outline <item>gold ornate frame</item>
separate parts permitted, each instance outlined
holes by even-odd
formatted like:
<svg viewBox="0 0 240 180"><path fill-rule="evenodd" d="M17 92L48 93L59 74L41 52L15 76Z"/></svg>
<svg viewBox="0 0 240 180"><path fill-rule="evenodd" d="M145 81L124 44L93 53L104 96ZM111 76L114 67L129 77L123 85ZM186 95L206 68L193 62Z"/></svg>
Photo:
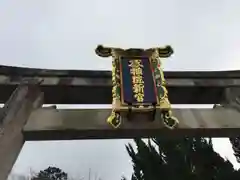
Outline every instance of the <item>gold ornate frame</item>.
<svg viewBox="0 0 240 180"><path fill-rule="evenodd" d="M96 54L102 57L108 57L113 56L112 65L112 73L113 89L112 88L113 95L113 99L112 106L113 114L109 117L115 118L117 112L118 117L120 117L120 113L129 111L129 107L133 112L150 112L154 111L158 109L162 112L163 118L167 119L171 118L178 124L177 118L172 117L171 109L171 105L168 99L168 92L166 88L166 82L164 78L163 70L159 70L156 72L152 72L156 93L157 102L156 106L141 103L138 107L132 106L130 107L128 104L124 103L123 92L122 94L123 88L120 84L120 97L117 97L116 88L119 88L119 82L121 85L122 79L122 73L119 68L119 73L117 72L116 63L121 67L121 59L122 57L130 59L140 59L143 57L147 57L151 68L154 68L153 63L158 63L159 58L165 58L170 57L173 53L173 49L169 46L155 48L143 49L138 49L134 48L126 49L107 47L103 47L104 46L100 45L95 50ZM156 77L153 77L159 72L160 82L159 87L156 81ZM158 88L162 88L164 96L160 97L159 96ZM117 74L120 75L119 79L115 79ZM119 122L120 124L120 119Z"/></svg>

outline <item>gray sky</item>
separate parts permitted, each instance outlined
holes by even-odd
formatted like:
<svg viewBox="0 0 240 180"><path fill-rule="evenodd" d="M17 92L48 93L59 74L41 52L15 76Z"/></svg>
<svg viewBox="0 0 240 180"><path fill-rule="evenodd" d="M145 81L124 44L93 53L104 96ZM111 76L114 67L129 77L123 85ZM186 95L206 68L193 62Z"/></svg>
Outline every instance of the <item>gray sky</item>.
<svg viewBox="0 0 240 180"><path fill-rule="evenodd" d="M103 59L96 56L94 50L97 44L102 44L121 47L150 47L169 44L176 50L173 57L166 60L164 64L165 70L217 70L240 69L239 57L240 37L240 0L170 0L166 1L162 0L87 0L83 1L71 0L0 0L0 64L41 68L64 69L87 69L110 70L111 66L111 59ZM36 143L32 142L26 143L14 169L14 173L28 173L30 167L37 171L49 165L56 165L75 176L79 174L86 176L90 167L105 180L119 179L122 174L130 175L131 171L131 164L124 148L126 141L120 140L118 141L81 141L54 143ZM216 145L223 155L233 159L230 148L226 145L227 141L221 140Z"/></svg>

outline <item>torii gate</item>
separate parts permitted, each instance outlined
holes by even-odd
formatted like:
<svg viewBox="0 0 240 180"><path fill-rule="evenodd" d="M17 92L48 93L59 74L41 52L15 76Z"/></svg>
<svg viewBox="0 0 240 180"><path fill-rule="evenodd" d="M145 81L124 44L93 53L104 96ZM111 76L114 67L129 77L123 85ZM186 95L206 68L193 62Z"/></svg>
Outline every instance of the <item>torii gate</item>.
<svg viewBox="0 0 240 180"><path fill-rule="evenodd" d="M236 136L239 134L240 124L239 88L240 84L240 71L220 72L165 72L166 82L165 84L161 69L157 70L157 74L161 76L160 80L161 91L153 96L161 99L162 95L165 95L165 102L168 102L168 97L173 104L195 104L197 103L208 104L214 103L222 105L217 106L213 109L171 109L169 102L166 107L151 100L155 100L147 97L149 105L154 107L146 108L149 113L142 113L144 108L138 106L137 110L141 109L138 113L134 113L134 117L127 117L121 116L123 118L122 125L116 124L118 128L114 128L106 123L106 119L117 109L58 109L54 106L48 107L42 107L43 104L106 104L111 102L111 96L112 82L111 77L116 78L118 71L113 77L110 72L94 71L87 71L34 69L0 66L0 103L5 103L0 112L0 180L6 179L14 164L25 141L38 140L59 140L82 139L102 139L127 138L140 137L145 138L154 136L163 135L170 137L183 136L211 136L215 137L230 136ZM133 54L143 54L152 60L146 61L140 60L141 63L149 62L149 65L143 65L143 70L150 65L151 61L158 57L167 57L172 53L172 49L168 46L165 48L154 48L146 50L132 49L128 50L124 50L116 48L102 48L100 45L95 51L102 56L110 56L115 55L120 56L126 53L130 58L127 60L135 60ZM179 120L178 128L170 130L160 121L163 110L168 113L172 110L172 114ZM119 89L124 90L131 90L132 86L125 87L127 77L120 82L124 85ZM159 109L161 113L156 113L154 122L152 116L148 116L150 112L154 112L155 109ZM147 86L151 92L159 84L155 83L151 86ZM120 105L113 102L114 107L120 108L120 114L124 108ZM134 104L130 98L130 104L126 105L128 111ZM151 66L155 71L159 62L155 61L155 65ZM167 98L165 85L169 92ZM120 102L121 103L128 99L123 98ZM148 81L153 81L155 78L149 78ZM149 71L146 71L150 74L156 74ZM127 68L130 66L117 66ZM132 78L129 73L127 78ZM121 62L130 62L126 60Z"/></svg>

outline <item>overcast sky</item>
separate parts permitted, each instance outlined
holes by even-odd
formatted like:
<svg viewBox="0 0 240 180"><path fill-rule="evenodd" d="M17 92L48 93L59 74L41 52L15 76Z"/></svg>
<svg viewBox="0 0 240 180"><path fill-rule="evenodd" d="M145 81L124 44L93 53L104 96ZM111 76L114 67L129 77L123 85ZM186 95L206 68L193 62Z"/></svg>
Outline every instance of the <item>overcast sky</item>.
<svg viewBox="0 0 240 180"><path fill-rule="evenodd" d="M165 70L213 70L240 69L239 59L240 35L240 0L136 0L43 0L0 0L0 60L1 64L27 67L61 69L87 69L110 70L111 66L111 59L104 59L96 56L93 49L99 44L121 47L143 47L147 48L169 44L175 49L174 57L167 59L164 63ZM32 142L26 143L13 170L16 173L28 173L30 168L37 171L51 165L57 165L74 176L87 176L89 167L105 180L119 179L122 174L129 176L132 170L130 160L125 151L124 145L126 140L113 141L76 141L56 143L52 142ZM227 140L217 140L215 144L219 152L233 161L232 151Z"/></svg>

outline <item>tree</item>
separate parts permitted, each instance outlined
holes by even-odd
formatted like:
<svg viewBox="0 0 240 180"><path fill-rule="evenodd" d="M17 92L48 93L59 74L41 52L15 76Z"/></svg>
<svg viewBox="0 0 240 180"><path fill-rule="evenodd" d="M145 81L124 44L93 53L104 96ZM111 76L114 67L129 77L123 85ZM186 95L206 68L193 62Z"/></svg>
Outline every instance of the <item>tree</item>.
<svg viewBox="0 0 240 180"><path fill-rule="evenodd" d="M233 147L234 154L238 163L240 163L240 136L238 137L231 137L229 138L231 145L232 143L232 149Z"/></svg>
<svg viewBox="0 0 240 180"><path fill-rule="evenodd" d="M122 176L121 180L127 180L127 178L123 176Z"/></svg>
<svg viewBox="0 0 240 180"><path fill-rule="evenodd" d="M37 175L37 176L32 178L32 180L67 180L68 178L68 177L67 173L63 172L60 168L54 167L48 167L47 169L43 170L40 171Z"/></svg>
<svg viewBox="0 0 240 180"><path fill-rule="evenodd" d="M132 180L180 180L178 179L191 180L215 180L236 179L240 179L240 172L234 170L233 166L228 160L224 160L220 155L213 150L212 143L211 139L199 138L186 138L171 139L164 137L154 138L149 140L145 143L140 139L136 139L134 140L137 147L137 152L135 152L131 144L128 144L126 147L128 153L132 159L134 172L132 176Z"/></svg>

